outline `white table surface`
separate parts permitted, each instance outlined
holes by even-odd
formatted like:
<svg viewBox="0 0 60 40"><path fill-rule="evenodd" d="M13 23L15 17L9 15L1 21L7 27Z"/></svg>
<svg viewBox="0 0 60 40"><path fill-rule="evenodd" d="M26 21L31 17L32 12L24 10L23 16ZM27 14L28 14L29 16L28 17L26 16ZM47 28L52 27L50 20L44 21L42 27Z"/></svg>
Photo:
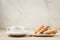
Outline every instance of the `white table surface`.
<svg viewBox="0 0 60 40"><path fill-rule="evenodd" d="M59 31L56 35L57 36L51 37L8 37L8 35L4 32L6 31L0 31L0 40L60 40L60 35Z"/></svg>

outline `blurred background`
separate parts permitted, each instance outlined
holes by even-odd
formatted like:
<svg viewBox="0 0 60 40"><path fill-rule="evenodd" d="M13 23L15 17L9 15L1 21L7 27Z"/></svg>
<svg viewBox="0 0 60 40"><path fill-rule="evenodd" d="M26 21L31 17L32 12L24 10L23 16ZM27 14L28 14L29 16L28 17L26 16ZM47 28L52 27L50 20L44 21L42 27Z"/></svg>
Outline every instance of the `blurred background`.
<svg viewBox="0 0 60 40"><path fill-rule="evenodd" d="M50 25L50 26L55 28L60 29L60 7L59 3L60 5L60 0L0 0L0 29L6 29L7 27L14 26L24 26L28 29L32 29L35 28L41 24L46 25Z"/></svg>

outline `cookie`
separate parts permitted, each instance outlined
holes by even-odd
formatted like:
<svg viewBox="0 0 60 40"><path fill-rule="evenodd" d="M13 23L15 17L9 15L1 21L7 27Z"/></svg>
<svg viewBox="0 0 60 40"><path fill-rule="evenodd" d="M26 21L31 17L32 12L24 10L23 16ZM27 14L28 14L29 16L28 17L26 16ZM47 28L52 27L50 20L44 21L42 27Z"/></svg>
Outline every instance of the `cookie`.
<svg viewBox="0 0 60 40"><path fill-rule="evenodd" d="M57 30L55 29L50 29L52 30L48 30L47 29L46 34L56 34L57 32Z"/></svg>
<svg viewBox="0 0 60 40"><path fill-rule="evenodd" d="M40 25L39 27L35 29L34 34L37 34L40 30L44 28L44 25Z"/></svg>
<svg viewBox="0 0 60 40"><path fill-rule="evenodd" d="M39 34L44 33L44 31L48 30L49 26L46 26L38 32L41 33Z"/></svg>

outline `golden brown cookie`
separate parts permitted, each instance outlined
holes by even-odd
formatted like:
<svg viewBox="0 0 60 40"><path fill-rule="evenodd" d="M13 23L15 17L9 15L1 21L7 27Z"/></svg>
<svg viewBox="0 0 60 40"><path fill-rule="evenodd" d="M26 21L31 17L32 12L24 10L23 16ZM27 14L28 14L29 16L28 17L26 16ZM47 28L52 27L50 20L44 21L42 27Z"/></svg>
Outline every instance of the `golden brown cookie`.
<svg viewBox="0 0 60 40"><path fill-rule="evenodd" d="M47 29L46 34L56 34L57 32L57 30L55 29L50 29L52 30L48 30Z"/></svg>
<svg viewBox="0 0 60 40"><path fill-rule="evenodd" d="M39 27L34 30L34 34L37 34L40 30L44 28L44 25L40 25Z"/></svg>
<svg viewBox="0 0 60 40"><path fill-rule="evenodd" d="M48 30L49 26L46 26L38 32L41 33L39 34L44 33L44 31Z"/></svg>

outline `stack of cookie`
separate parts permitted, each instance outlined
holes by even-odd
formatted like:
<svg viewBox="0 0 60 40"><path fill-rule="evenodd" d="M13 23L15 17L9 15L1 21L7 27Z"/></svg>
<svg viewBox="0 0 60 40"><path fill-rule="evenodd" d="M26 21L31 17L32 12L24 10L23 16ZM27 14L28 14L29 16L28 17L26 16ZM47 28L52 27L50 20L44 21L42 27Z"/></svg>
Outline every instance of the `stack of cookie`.
<svg viewBox="0 0 60 40"><path fill-rule="evenodd" d="M47 26L41 25L39 27L34 30L34 34L56 34L57 33L57 29L53 29L49 27L51 26L45 25Z"/></svg>

